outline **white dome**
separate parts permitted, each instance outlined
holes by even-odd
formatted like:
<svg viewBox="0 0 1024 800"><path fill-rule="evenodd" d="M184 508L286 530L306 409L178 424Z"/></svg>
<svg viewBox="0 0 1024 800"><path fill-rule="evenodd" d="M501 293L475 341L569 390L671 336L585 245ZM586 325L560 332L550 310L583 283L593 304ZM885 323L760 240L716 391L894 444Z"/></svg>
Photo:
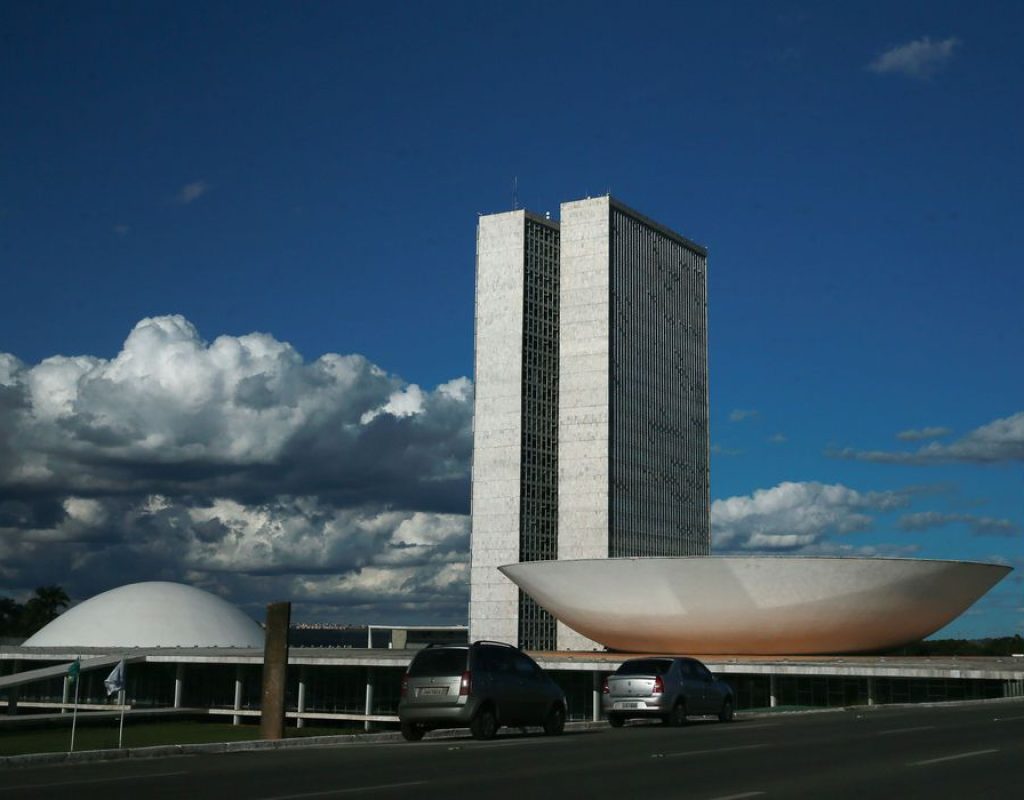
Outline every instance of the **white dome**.
<svg viewBox="0 0 1024 800"><path fill-rule="evenodd" d="M208 592L182 584L166 582L144 582L127 585L107 591L69 609L24 642L24 646L55 647L235 647L258 648L264 645L264 633L259 625L235 606Z"/></svg>

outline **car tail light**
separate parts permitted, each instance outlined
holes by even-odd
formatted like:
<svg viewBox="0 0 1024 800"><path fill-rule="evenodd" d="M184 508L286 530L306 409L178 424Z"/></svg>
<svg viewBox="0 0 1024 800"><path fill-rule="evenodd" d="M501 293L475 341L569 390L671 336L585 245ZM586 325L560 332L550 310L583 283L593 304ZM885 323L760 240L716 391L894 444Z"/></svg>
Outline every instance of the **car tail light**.
<svg viewBox="0 0 1024 800"><path fill-rule="evenodd" d="M606 676L603 681L602 690L603 694L609 694L610 690L609 681Z"/></svg>
<svg viewBox="0 0 1024 800"><path fill-rule="evenodd" d="M660 694L664 692L664 684L663 680L661 676L656 676L654 681L653 694Z"/></svg>
<svg viewBox="0 0 1024 800"><path fill-rule="evenodd" d="M402 675L400 686L400 697L406 697L408 690L408 674L406 673Z"/></svg>
<svg viewBox="0 0 1024 800"><path fill-rule="evenodd" d="M460 696L469 696L471 689L471 671L464 671L461 677L459 693Z"/></svg>

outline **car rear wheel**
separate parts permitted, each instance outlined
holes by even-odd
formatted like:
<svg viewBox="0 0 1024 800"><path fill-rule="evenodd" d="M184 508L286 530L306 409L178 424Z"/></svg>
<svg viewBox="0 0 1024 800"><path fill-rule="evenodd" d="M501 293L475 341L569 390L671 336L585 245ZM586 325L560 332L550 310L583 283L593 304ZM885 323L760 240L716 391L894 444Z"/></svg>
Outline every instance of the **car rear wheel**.
<svg viewBox="0 0 1024 800"><path fill-rule="evenodd" d="M625 721L623 716L619 714L615 713L608 713L608 719L609 725L613 728L621 728Z"/></svg>
<svg viewBox="0 0 1024 800"><path fill-rule="evenodd" d="M730 698L726 698L718 715L718 719L722 722L731 722L734 718L734 709L732 700Z"/></svg>
<svg viewBox="0 0 1024 800"><path fill-rule="evenodd" d="M562 734L565 724L565 708L560 704L556 704L549 711L544 720L543 724L544 734L551 736L556 736Z"/></svg>
<svg viewBox="0 0 1024 800"><path fill-rule="evenodd" d="M418 741L422 739L426 731L423 725L407 722L403 722L401 725L401 732L404 739L408 741Z"/></svg>
<svg viewBox="0 0 1024 800"><path fill-rule="evenodd" d="M493 709L489 706L481 709L472 720L470 726L471 733L474 738L482 740L486 740L493 739L496 735L498 728L497 718Z"/></svg>
<svg viewBox="0 0 1024 800"><path fill-rule="evenodd" d="M666 722L671 726L676 727L681 727L685 725L687 721L687 714L686 707L683 701L678 701L674 706L666 718Z"/></svg>

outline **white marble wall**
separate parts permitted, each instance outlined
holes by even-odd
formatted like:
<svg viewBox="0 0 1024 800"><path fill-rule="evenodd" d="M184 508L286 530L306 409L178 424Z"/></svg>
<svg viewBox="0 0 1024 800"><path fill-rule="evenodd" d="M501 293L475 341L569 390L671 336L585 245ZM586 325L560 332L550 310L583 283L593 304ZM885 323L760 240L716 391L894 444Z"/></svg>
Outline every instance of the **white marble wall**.
<svg viewBox="0 0 1024 800"><path fill-rule="evenodd" d="M518 588L498 571L497 566L519 562L522 348L525 217L523 210L480 217L478 225L475 326L475 394L470 597L470 640L487 639L516 643L518 635Z"/></svg>
<svg viewBox="0 0 1024 800"><path fill-rule="evenodd" d="M604 558L608 557L609 465L609 290L610 198L601 197L565 203L561 207L559 374L559 502L558 559ZM558 622L558 646L560 650L599 650L598 645Z"/></svg>

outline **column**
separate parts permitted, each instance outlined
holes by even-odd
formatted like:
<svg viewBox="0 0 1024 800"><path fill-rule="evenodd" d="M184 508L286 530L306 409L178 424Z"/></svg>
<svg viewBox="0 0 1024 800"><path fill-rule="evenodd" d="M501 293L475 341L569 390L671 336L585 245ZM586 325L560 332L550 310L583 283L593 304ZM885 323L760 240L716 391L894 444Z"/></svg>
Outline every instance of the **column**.
<svg viewBox="0 0 1024 800"><path fill-rule="evenodd" d="M305 721L303 715L306 705L306 691L307 667L301 667L299 677L297 701L297 728L301 728L305 727Z"/></svg>
<svg viewBox="0 0 1024 800"><path fill-rule="evenodd" d="M592 701L593 705L592 712L592 721L599 721L601 717L602 682L601 673L595 670L592 674Z"/></svg>
<svg viewBox="0 0 1024 800"><path fill-rule="evenodd" d="M184 679L184 663L178 663L176 666L176 670L174 688L174 696L173 707L177 709L182 707L183 677Z"/></svg>
<svg viewBox="0 0 1024 800"><path fill-rule="evenodd" d="M365 692L365 709L364 713L368 716L372 713L373 695L373 673L372 668L367 667L367 672ZM364 730L369 732L372 728L372 723L368 718L364 723Z"/></svg>
<svg viewBox="0 0 1024 800"><path fill-rule="evenodd" d="M286 699L285 695L287 676L288 654L288 634L291 606L289 601L270 603L267 608L264 653L261 687L261 703L260 726L261 738L265 740L279 740L285 738Z"/></svg>
<svg viewBox="0 0 1024 800"><path fill-rule="evenodd" d="M778 704L777 679L776 674L770 674L769 681L770 707L775 708Z"/></svg>
<svg viewBox="0 0 1024 800"><path fill-rule="evenodd" d="M66 674L63 679L62 696L62 705L61 712L62 714L67 713L66 705L69 703L70 695L70 679Z"/></svg>
<svg viewBox="0 0 1024 800"><path fill-rule="evenodd" d="M243 693L243 670L242 665L238 664L236 668L234 687L234 694L233 709L236 713L241 709ZM240 725L242 720L241 715L237 713L232 716L232 724L236 726Z"/></svg>
<svg viewBox="0 0 1024 800"><path fill-rule="evenodd" d="M16 715L18 712L18 702L20 691L20 686L15 686L8 689L7 715ZM10 674L17 674L20 670L20 662L16 660L12 662L12 669Z"/></svg>
<svg viewBox="0 0 1024 800"><path fill-rule="evenodd" d="M867 702L868 706L873 706L876 704L875 693L875 681L873 677L867 677Z"/></svg>

